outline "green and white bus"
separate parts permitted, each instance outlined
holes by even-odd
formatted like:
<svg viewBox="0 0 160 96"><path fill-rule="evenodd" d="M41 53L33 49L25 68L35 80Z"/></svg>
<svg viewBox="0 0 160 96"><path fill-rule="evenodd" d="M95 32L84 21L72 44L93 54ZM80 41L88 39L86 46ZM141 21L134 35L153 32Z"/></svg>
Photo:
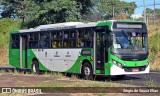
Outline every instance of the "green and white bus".
<svg viewBox="0 0 160 96"><path fill-rule="evenodd" d="M128 74L138 74L149 73L149 63L148 40L148 36L147 29L145 23L141 22L137 22L130 20L109 20L107 21L91 22L87 23L79 22L71 22L59 23L55 24L41 25L35 28L31 28L26 30L11 31L10 35L9 54L9 64L17 68L31 69L33 72L38 73L41 71L51 71L81 74L85 79L93 79L93 76L98 75L110 76L114 75L115 76L122 77Z"/></svg>

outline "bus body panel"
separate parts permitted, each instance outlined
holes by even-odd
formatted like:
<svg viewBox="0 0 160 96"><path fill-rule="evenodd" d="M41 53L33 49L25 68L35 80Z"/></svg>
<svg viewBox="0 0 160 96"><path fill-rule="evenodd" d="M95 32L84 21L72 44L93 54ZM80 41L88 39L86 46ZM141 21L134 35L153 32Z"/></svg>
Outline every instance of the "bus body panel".
<svg viewBox="0 0 160 96"><path fill-rule="evenodd" d="M110 70L110 75L121 75L134 74L140 74L149 73L149 67L150 69L149 65L146 67L144 71L131 72L127 72L123 69L113 64Z"/></svg>
<svg viewBox="0 0 160 96"><path fill-rule="evenodd" d="M9 49L9 63L10 65L15 67L20 68L20 49L18 48L12 48L12 41L11 43L12 39L10 35ZM20 32L18 30L15 30L11 31L11 34L17 34Z"/></svg>
<svg viewBox="0 0 160 96"><path fill-rule="evenodd" d="M80 54L82 49L29 49L27 55L28 53L28 68L31 69L31 65L34 58L36 58L38 61L40 69L41 70L56 71L61 72L76 73L80 73L81 71L81 66L83 65L81 65L84 60L89 60L90 58L90 56L83 56ZM93 61L91 61L91 65L93 66Z"/></svg>
<svg viewBox="0 0 160 96"><path fill-rule="evenodd" d="M9 49L9 64L15 67L20 68L20 49Z"/></svg>

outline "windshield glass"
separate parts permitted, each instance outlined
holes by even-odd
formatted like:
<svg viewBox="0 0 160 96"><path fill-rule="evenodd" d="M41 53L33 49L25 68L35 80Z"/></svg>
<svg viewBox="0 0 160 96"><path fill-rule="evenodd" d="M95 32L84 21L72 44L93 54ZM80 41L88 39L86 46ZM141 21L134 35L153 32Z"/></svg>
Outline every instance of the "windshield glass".
<svg viewBox="0 0 160 96"><path fill-rule="evenodd" d="M146 54L147 50L147 35L146 33L138 32L126 32L122 31L120 32L113 32L113 46L112 48L113 52L118 53L126 53L130 52L139 53L143 53L145 52Z"/></svg>

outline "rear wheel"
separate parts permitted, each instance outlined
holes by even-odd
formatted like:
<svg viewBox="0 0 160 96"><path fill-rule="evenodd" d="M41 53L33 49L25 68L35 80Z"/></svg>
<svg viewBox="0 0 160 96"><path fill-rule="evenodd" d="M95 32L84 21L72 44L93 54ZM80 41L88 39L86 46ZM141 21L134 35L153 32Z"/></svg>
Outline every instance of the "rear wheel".
<svg viewBox="0 0 160 96"><path fill-rule="evenodd" d="M86 62L86 63L83 64L81 72L82 72L82 75L84 79L89 80L93 80L93 73L92 68L90 64Z"/></svg>
<svg viewBox="0 0 160 96"><path fill-rule="evenodd" d="M39 74L40 70L39 72L39 65L37 61L35 59L32 63L32 72L37 73L35 74Z"/></svg>

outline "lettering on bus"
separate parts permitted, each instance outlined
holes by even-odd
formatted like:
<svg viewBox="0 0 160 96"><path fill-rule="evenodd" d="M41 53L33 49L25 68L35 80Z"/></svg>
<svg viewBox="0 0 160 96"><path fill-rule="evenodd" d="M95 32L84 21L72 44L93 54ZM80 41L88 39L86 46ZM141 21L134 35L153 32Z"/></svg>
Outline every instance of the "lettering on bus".
<svg viewBox="0 0 160 96"><path fill-rule="evenodd" d="M64 57L71 57L71 56L69 52L70 51L68 51L66 56Z"/></svg>
<svg viewBox="0 0 160 96"><path fill-rule="evenodd" d="M64 26L66 27L61 27L49 28L39 29L42 31L55 30L68 29L76 28L76 26Z"/></svg>
<svg viewBox="0 0 160 96"><path fill-rule="evenodd" d="M54 56L55 57L60 57L60 55L58 55L58 51L57 50Z"/></svg>

